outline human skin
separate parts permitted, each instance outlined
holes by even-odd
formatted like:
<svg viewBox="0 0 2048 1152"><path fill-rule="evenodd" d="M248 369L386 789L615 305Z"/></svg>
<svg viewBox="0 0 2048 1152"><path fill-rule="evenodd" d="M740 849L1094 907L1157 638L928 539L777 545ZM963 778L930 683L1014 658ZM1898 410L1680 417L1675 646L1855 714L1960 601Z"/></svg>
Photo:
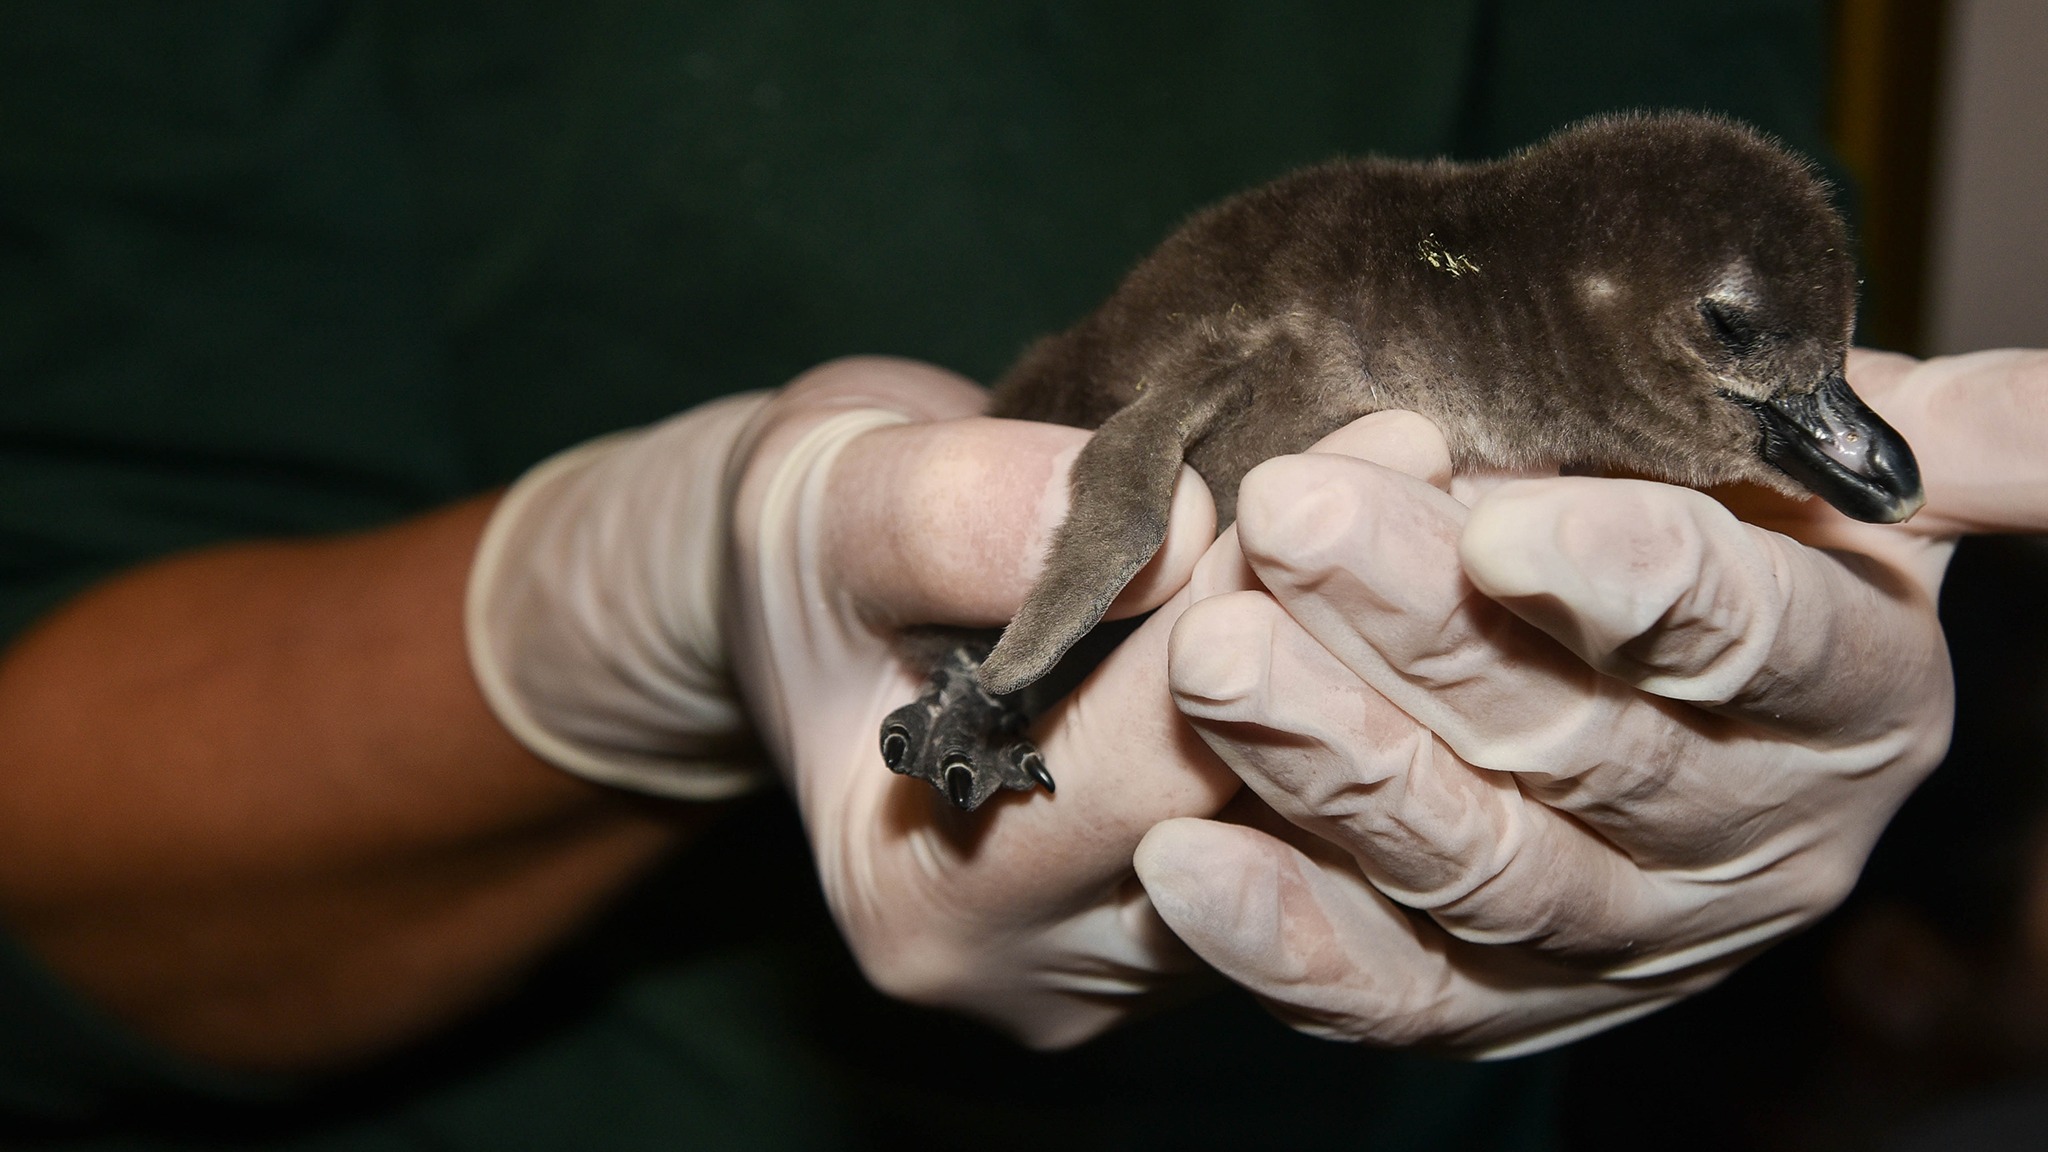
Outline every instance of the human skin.
<svg viewBox="0 0 2048 1152"><path fill-rule="evenodd" d="M460 610L471 553L494 499L484 497L362 536L218 547L141 566L80 595L18 640L0 661L0 845L0 908L17 936L76 989L145 1036L188 1056L236 1069L305 1069L344 1065L431 1030L500 989L661 854L686 841L710 810L639 802L577 781L534 758L509 737L486 708L467 669Z"/></svg>

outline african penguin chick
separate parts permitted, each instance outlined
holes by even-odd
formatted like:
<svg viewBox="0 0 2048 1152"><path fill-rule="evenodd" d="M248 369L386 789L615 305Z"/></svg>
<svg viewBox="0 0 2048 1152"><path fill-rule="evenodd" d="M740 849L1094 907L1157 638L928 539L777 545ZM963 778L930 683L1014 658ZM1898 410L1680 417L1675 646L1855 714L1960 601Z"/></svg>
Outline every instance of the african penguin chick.
<svg viewBox="0 0 2048 1152"><path fill-rule="evenodd" d="M1460 470L1577 468L1635 474L1693 486L1746 482L1819 496L1856 519L1890 523L1908 518L1924 499L1908 445L1848 389L1843 372L1853 319L1855 275L1846 229L1810 165L1745 127L1701 115L1619 115L1586 120L1504 160L1473 164L1362 159L1303 169L1198 213L1141 262L1094 315L1033 347L997 386L989 414L1097 429L1072 470L1070 511L1020 612L989 651L986 634L947 632L923 641L932 679L926 693L885 720L881 750L890 769L927 779L960 808L972 810L999 788L1052 790L1052 776L1022 732L1046 693L1026 692L1098 623L1112 600L1163 543L1173 483L1184 460L1208 482L1223 526L1232 521L1239 479L1261 460L1301 451L1340 426L1379 409L1410 408L1438 425Z"/></svg>

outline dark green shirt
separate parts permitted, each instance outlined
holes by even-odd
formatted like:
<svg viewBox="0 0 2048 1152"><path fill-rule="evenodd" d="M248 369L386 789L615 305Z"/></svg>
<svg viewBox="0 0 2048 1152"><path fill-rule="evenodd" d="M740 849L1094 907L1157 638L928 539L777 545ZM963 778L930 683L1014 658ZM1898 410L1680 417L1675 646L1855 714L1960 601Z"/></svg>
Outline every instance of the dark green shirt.
<svg viewBox="0 0 2048 1152"><path fill-rule="evenodd" d="M9 636L92 580L170 551L241 538L338 531L386 522L502 481L556 448L856 351L909 354L990 379L1031 338L1075 320L1183 214L1234 189L1339 153L1493 155L1588 112L1639 105L1720 108L1819 149L1821 0L1678 5L1550 0L1023 2L591 0L581 3L48 0L0 8L0 636ZM0 1140L151 1149L250 1141L310 1148L1065 1147L1543 1147L1549 1062L1465 1067L1295 1037L1231 995L1141 1024L1064 1057L1025 1055L965 1025L889 1005L860 986L828 927L788 812L760 800L499 1010L371 1074L330 1086L226 1077L169 1060L75 1002L17 948L0 948Z"/></svg>

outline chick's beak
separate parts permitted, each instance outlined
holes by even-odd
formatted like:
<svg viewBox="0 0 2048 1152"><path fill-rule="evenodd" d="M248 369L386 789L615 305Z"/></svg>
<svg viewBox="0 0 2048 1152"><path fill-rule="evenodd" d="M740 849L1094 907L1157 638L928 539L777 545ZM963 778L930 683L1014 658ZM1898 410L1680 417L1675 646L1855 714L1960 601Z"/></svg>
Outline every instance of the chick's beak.
<svg viewBox="0 0 2048 1152"><path fill-rule="evenodd" d="M1743 401L1757 415L1761 429L1760 452L1764 459L1844 514L1865 522L1894 523L1907 519L1923 505L1925 499L1915 458L1903 438L1857 397L1839 372L1812 392L1764 401Z"/></svg>

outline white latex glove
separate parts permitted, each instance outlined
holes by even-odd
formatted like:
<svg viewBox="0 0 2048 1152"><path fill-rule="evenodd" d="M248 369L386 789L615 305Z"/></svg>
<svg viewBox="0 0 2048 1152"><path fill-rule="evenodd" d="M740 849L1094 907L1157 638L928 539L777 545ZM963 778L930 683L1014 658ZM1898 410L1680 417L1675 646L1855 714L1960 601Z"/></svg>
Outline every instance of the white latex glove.
<svg viewBox="0 0 2048 1152"><path fill-rule="evenodd" d="M1245 568L1202 589L1172 636L1171 688L1203 737L1272 809L1260 828L1188 818L1163 823L1139 847L1137 869L1163 917L1200 955L1299 1027L1324 1035L1500 1056L1538 1050L1599 1030L1712 984L1763 945L1815 920L1846 896L1883 824L1944 752L1952 711L1950 679L1933 601L1958 532L2048 529L2048 354L1995 353L1927 363L1863 353L1850 361L1854 387L1915 446L1929 504L1906 526L1857 525L1820 504L1742 495L1747 523L1699 492L1641 482L1572 478L1503 483L1467 506L1429 484L1333 453L1272 460L1246 477L1237 507Z"/></svg>
<svg viewBox="0 0 2048 1152"><path fill-rule="evenodd" d="M893 644L905 624L998 625L1014 611L1066 506L1066 470L1088 435L1075 429L974 418L987 394L957 377L911 363L868 359L826 365L773 396L728 402L564 455L516 484L491 524L473 576L469 623L477 673L506 724L544 758L595 779L680 798L716 798L748 785L749 736L764 745L800 804L828 902L865 971L885 992L978 1015L1041 1047L1080 1041L1203 968L1158 920L1130 868L1137 841L1162 818L1215 814L1241 786L1181 721L1164 683L1171 609L1150 620L1071 698L1041 720L1033 735L1058 776L1059 796L1005 794L965 817L924 783L888 773L877 747L881 719L918 689ZM1141 611L1172 595L1214 536L1208 492L1190 472L1176 497L1168 543L1112 614Z"/></svg>
<svg viewBox="0 0 2048 1152"><path fill-rule="evenodd" d="M718 619L728 522L725 512L726 473L734 445L768 397L755 393L717 401L651 428L592 441L547 460L520 478L495 509L470 570L465 623L472 667L495 714L514 736L543 759L591 780L675 799L707 801L735 796L768 779L728 672Z"/></svg>
<svg viewBox="0 0 2048 1152"><path fill-rule="evenodd" d="M871 359L835 362L789 385L761 415L739 450L726 629L736 671L761 737L785 775L803 816L828 904L868 977L895 996L974 1014L1039 1047L1074 1043L1110 1026L1158 990L1178 984L1201 967L1158 920L1129 869L1132 850L1149 826L1172 815L1213 813L1239 785L1181 726L1164 686L1166 626L1146 626L1033 731L1060 784L1059 795L1001 793L976 814L960 814L926 783L887 772L878 751L881 720L921 687L899 659L894 636L906 624L998 625L1013 613L1066 506L1066 470L1088 436L1071 428L975 418L987 395L961 379L918 364ZM1177 492L1167 544L1112 611L1119 616L1154 606L1178 588L1214 533L1207 490L1189 471Z"/></svg>

